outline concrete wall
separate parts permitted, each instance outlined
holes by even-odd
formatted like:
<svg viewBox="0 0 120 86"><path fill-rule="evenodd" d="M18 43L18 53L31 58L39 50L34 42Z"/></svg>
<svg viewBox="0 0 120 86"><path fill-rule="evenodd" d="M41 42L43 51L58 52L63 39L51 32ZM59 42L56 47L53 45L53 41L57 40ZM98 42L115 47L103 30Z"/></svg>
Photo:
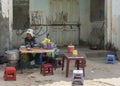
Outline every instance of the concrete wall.
<svg viewBox="0 0 120 86"><path fill-rule="evenodd" d="M49 13L49 0L30 0L30 6L29 4L30 8L30 11L36 11L41 10L45 12L47 16Z"/></svg>
<svg viewBox="0 0 120 86"><path fill-rule="evenodd" d="M90 0L80 0L80 18L81 28L80 39L84 41L87 41L90 31Z"/></svg>
<svg viewBox="0 0 120 86"><path fill-rule="evenodd" d="M12 9L13 5L13 0L8 0L9 6L8 5L9 9L9 13L7 9L8 15L9 18L3 18L2 13L0 19L1 17L0 24L1 22L0 29L0 34L3 34L0 36L0 40L4 40L1 43L0 48L1 50L0 51L2 52L6 49L13 48L17 48L22 44L24 44L24 40L25 34L23 33L27 30L23 29L13 29L13 7ZM87 41L87 39L89 35L90 19L90 0L80 0L80 3L79 7L76 8L80 10L78 12L77 15L80 15L81 30L80 37L81 40ZM29 5L30 9L29 10L30 16L32 11L38 11L44 15L44 20L43 18L44 22L42 23L46 23L45 19L46 15L48 17L50 17L50 11L51 11L49 7L50 7L50 2L51 4L50 0L29 0ZM43 35L42 32L43 33L46 32L47 34L46 29L48 27L42 27L42 30L41 27L30 27L34 29L39 28L38 30L35 30L35 34L36 32L38 38L41 40L46 37L46 34ZM74 18L79 20L76 16L76 15L75 13L74 15L71 19L69 17L69 21L70 20L72 21ZM72 11L73 13L77 11L76 10L73 10ZM38 33L37 32L39 32L40 29L41 32L42 33ZM77 7L75 6L75 7L73 6L74 9ZM74 1L74 0L71 0L71 2ZM72 16L72 12L70 15ZM79 1L79 0L75 0L77 1ZM7 0L2 0L5 1ZM5 9L4 11L6 11ZM77 22L79 22L78 20ZM42 34L42 36L40 35ZM76 21L75 22L76 24Z"/></svg>
<svg viewBox="0 0 120 86"><path fill-rule="evenodd" d="M46 19L49 14L49 0L30 0L30 6L29 4L30 9L29 7L30 20L30 24L46 24L47 23ZM36 34L36 36L39 40L40 42L44 40L45 37L46 39L46 35L48 32L48 27L44 26L33 26L30 28L33 28Z"/></svg>
<svg viewBox="0 0 120 86"><path fill-rule="evenodd" d="M1 11L0 9L0 55L3 55L5 50L8 49L9 49L9 41L10 43L9 38L9 24L8 11L8 1L7 0L5 1L6 0L1 0L2 5L1 3L2 9Z"/></svg>
<svg viewBox="0 0 120 86"><path fill-rule="evenodd" d="M27 29L28 28L23 28L23 24L20 28L20 24L18 27L16 26L15 25L16 29L15 28L10 31L11 32L12 40L11 38L12 42L11 44L12 48L19 48L19 47L22 43L24 46L24 39L26 35L25 34L25 33ZM34 0L36 1L32 0L29 0L29 10L27 10L29 13L28 17L32 18L31 17L31 14L34 10L34 12L37 11L43 12L43 10L45 15L44 16L48 15L48 11L49 13L48 8L49 4L48 6L48 0ZM30 28L34 29L34 32L37 38L39 38L39 41L42 41L46 36L46 32L47 34L46 29L46 27L42 27L32 26ZM20 16L18 18L16 14L16 18L18 19L22 19L18 22L21 22L22 25L23 18ZM17 3L17 0L16 3L17 4L13 5L20 8L20 5ZM15 12L15 13L19 13L19 10ZM10 21L15 24L14 22L16 21ZM25 7L24 5L23 9ZM12 16L9 17L12 18ZM22 7L22 2L21 5ZM19 6L16 5L18 4ZM32 24L31 22L30 24ZM44 19L45 21L45 18Z"/></svg>
<svg viewBox="0 0 120 86"><path fill-rule="evenodd" d="M119 49L120 51L120 0L112 0L112 35L111 33L112 37L111 40L112 38L112 43L114 43L115 47Z"/></svg>
<svg viewBox="0 0 120 86"><path fill-rule="evenodd" d="M52 2L52 0L30 0L29 3L30 3L29 7L31 8L29 8L30 18L31 20L29 21L33 20L31 16L32 14L34 15L33 13L37 12L40 15L45 15L43 16L42 17L44 22L43 23L41 19L41 21L37 20L38 18L34 20L38 22L35 23L40 23L45 24L50 22L48 22L51 18L51 14L55 19L55 11L57 12L58 10L56 9L67 11L69 12L68 21L70 23L77 23L79 22L79 18L80 16L81 30L79 35L81 40L86 41L88 40L88 38L90 31L90 0L70 0L69 4L70 3L73 2L75 5L76 1L77 1L81 2L77 4L80 6L78 8L77 5L73 6L71 6L71 9L68 9L68 7L64 7L64 2L65 3L67 3L66 1L68 0L62 1L57 0L59 1L57 2ZM19 45L24 43L23 38L25 36L18 34L20 33L17 33L22 31L15 30L13 32L14 38L13 36L13 40L16 40L13 44L14 47L19 46ZM35 33L39 32L40 29L41 31L40 33L36 35L39 39L40 40L44 40L42 39L46 37L46 34L45 34L41 36L40 34L44 33L47 29L45 29L49 27L42 26L44 27L40 27L34 26L36 27L30 27L34 29L35 29ZM57 7L59 8L55 8L53 11L52 7L55 7L55 5L51 7L50 3L51 5L51 3L55 3L59 6ZM78 38L77 33L75 37L76 37L75 41L76 40L78 39L77 36ZM62 43L64 42L60 42L60 40L56 39L58 40L58 42ZM63 43L67 43L69 42L65 42ZM68 4L66 5L70 6ZM78 44L78 42L75 43ZM58 5L63 5L61 6ZM66 41L68 40L63 40ZM63 4L61 4L62 2ZM46 20L47 18L47 22ZM50 28L49 30L51 30ZM60 36L59 38L61 38ZM32 25L32 22L31 23ZM74 37L73 38L74 40Z"/></svg>
<svg viewBox="0 0 120 86"><path fill-rule="evenodd" d="M92 22L96 21L100 21L104 20L104 4L105 0L91 0L90 5L91 3L90 7L91 11L90 9L90 19Z"/></svg>
<svg viewBox="0 0 120 86"><path fill-rule="evenodd" d="M120 5L119 7L120 3L120 0L105 0L105 7L106 11L105 20L105 43L112 43L119 51L120 49L120 37L119 39L120 35Z"/></svg>
<svg viewBox="0 0 120 86"><path fill-rule="evenodd" d="M70 23L71 24L75 23L76 25L79 21L80 17L80 9L79 4L80 6L79 2L80 4L79 0L71 0L69 1L65 0L59 1L61 0L40 0L42 1L36 0L37 1L31 0L30 3L30 18L33 22L32 16L31 18L31 14L38 12L37 13L39 14L41 18L38 20L38 22L37 20L39 17L38 15L38 18L34 20L36 20L37 22L35 22L39 24L41 23L44 24L48 23L47 24L51 23L54 24ZM69 27L65 27L59 26L61 27L56 26L56 27L54 26L52 27L48 27L49 29L48 33L50 34L49 37L51 40L59 45L67 45L71 42L75 44L78 44L79 41L78 36L78 29L76 27L72 27L72 30L70 26ZM44 15L43 17L46 17L46 22L39 21L40 19L41 21L43 13ZM62 16L66 15L64 16L66 16L66 20L62 19ZM44 38L46 37L44 36L40 37L39 38L39 39ZM46 27L42 27L45 29L46 29ZM73 37L71 34L71 33L74 35ZM38 29L41 27L37 27ZM32 28L34 28L33 26ZM64 36L63 34L64 32Z"/></svg>
<svg viewBox="0 0 120 86"><path fill-rule="evenodd" d="M19 0L13 0L12 4L12 8L10 9L9 9L11 13L9 15L11 16L9 17L11 21L10 22L12 26L10 33L11 31L10 35L11 33L10 37L11 35L11 45L10 43L12 49L13 48L17 48L22 44L24 43L23 33L22 35L23 31L24 31L28 28L29 24L29 0L23 0L25 1ZM8 0L11 1L12 1L12 0Z"/></svg>
<svg viewBox="0 0 120 86"><path fill-rule="evenodd" d="M13 25L13 29L24 29L28 28L29 24L29 0L13 0L13 23L14 21Z"/></svg>
<svg viewBox="0 0 120 86"><path fill-rule="evenodd" d="M112 0L105 0L105 26L104 24L105 28L104 30L105 32L104 31L105 38L105 45L112 42Z"/></svg>
<svg viewBox="0 0 120 86"><path fill-rule="evenodd" d="M119 36L120 31L119 26L120 28L120 23L119 25L120 19L120 8L119 10L120 6L119 8L120 1L118 0L105 0L106 5L105 7L106 11L105 24L106 22L105 27L105 39L106 43L109 42L111 42L115 44L115 46L119 48L120 50L120 38L119 40L120 34ZM84 41L87 41L89 34L91 30L90 31L91 26L90 19L90 0L80 0L80 18L81 28L80 39ZM9 35L8 34L12 34L13 35L11 38L11 35L10 36L10 38L5 41L6 43L4 48L5 50L6 46L9 47L9 45L10 41L8 41L12 38L12 45L14 46L18 46L24 43L23 38L24 36L18 33L20 33L23 31L13 30L13 32L11 28L11 32L6 31L10 29L3 29L5 30L0 29L1 30L0 32L2 35L2 31L5 32L5 36L1 36L1 40L2 40L6 37L8 36L9 38ZM50 15L49 4L49 0L39 0L33 1L35 0L30 0L30 12L34 10L35 11L37 10L44 11L45 16L46 16ZM11 24L6 23L5 25L7 28L7 24L10 28L12 23ZM4 27L1 21L1 28ZM8 20L6 17L5 22L6 22ZM0 43L3 44L4 44L4 42ZM2 48L0 49L3 49L2 45L1 46ZM45 30L41 31L44 32L44 31ZM11 17L12 19L12 14ZM11 10L10 12L12 12ZM10 22L12 22L11 20ZM44 28L46 28L45 26ZM3 19L4 21L4 18Z"/></svg>
<svg viewBox="0 0 120 86"><path fill-rule="evenodd" d="M70 1L66 0L50 0L50 4L49 11L50 15L48 16L48 20L50 20L49 24L50 23L57 24L76 24L80 23L80 0L68 0ZM49 31L50 35L51 36L49 36L52 41L56 43L58 44L56 45L62 46L67 45L71 43L76 44L76 46L79 42L79 34L78 36L79 31L77 25L75 26L54 26L50 27Z"/></svg>
<svg viewBox="0 0 120 86"><path fill-rule="evenodd" d="M9 19L7 18L3 18L2 14L0 12L0 55L4 54L4 51L9 48Z"/></svg>

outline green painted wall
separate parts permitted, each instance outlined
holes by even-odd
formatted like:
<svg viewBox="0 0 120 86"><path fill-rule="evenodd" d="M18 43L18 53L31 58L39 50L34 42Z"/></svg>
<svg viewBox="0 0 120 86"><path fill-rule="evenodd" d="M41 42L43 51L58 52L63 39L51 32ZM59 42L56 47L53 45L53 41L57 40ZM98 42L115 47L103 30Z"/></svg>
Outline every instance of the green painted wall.
<svg viewBox="0 0 120 86"><path fill-rule="evenodd" d="M41 10L45 11L47 15L49 12L49 0L30 0L30 11L34 11Z"/></svg>
<svg viewBox="0 0 120 86"><path fill-rule="evenodd" d="M87 41L89 35L90 29L90 0L80 0L80 18L81 28L80 39L84 41Z"/></svg>

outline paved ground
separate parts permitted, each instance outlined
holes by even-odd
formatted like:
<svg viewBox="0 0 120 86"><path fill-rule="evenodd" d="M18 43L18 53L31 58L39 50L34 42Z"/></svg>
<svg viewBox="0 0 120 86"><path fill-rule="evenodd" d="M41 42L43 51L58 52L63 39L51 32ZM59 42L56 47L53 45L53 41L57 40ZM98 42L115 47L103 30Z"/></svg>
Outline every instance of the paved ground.
<svg viewBox="0 0 120 86"><path fill-rule="evenodd" d="M115 64L107 64L105 63L105 59L104 54L108 53L107 52L103 50L90 50L87 48L83 48L77 47L77 50L79 50L83 56L86 56L87 64L86 69L85 67L86 74L84 82L84 86L120 86L120 62L118 61L117 60ZM73 82L71 81L72 75L72 71L77 68L75 67L74 66L74 61L71 61L70 65L70 69L69 76L67 79L65 76L65 70L63 71L61 71L61 68L59 68L56 70L54 70L54 75L44 76L41 75L39 71L39 68L27 69L25 69L23 74L20 74L20 72L18 69L17 74L17 80L15 81L4 81L3 77L4 71L4 67L2 64L0 67L0 86L81 86L77 83L72 85L71 83ZM62 48L63 53L65 51L67 50L64 48ZM87 52L87 57L86 55Z"/></svg>

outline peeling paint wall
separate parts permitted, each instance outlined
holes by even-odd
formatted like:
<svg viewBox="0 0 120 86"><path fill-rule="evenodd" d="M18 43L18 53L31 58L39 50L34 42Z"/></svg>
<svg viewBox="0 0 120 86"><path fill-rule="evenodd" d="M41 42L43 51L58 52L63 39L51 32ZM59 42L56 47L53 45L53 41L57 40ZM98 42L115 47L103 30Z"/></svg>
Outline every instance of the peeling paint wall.
<svg viewBox="0 0 120 86"><path fill-rule="evenodd" d="M78 24L80 23L80 0L68 0L70 1L66 0L50 0L50 4L49 11L50 15L48 17L49 22L47 23L54 24L76 24L76 26L54 26L50 27L49 31L50 35L50 39L54 42L61 46L71 44L69 43L78 44L79 42L79 31L77 25Z"/></svg>
<svg viewBox="0 0 120 86"><path fill-rule="evenodd" d="M108 0L104 1L106 2L106 22L105 20L106 24L105 27L106 27L105 32L105 39L106 43L108 42L112 42L110 43L114 44L115 47L119 50L120 50L120 37L119 39L120 35L120 5L119 7L120 3L120 0Z"/></svg>
<svg viewBox="0 0 120 86"><path fill-rule="evenodd" d="M2 9L0 11L0 55L3 55L5 50L9 48L9 24L8 11L8 0L4 1L6 0L2 0L0 3L3 3L1 5Z"/></svg>
<svg viewBox="0 0 120 86"><path fill-rule="evenodd" d="M10 30L12 30L10 32L11 36L10 34L11 38L12 41L11 42L11 48L19 48L20 45L24 43L24 37L23 39L24 34L22 34L24 30L24 33L27 28L28 28L29 24L29 0L12 0L13 2L12 3L12 7L13 8L9 9L11 13L8 15L10 15L10 19L11 25L12 26ZM12 1L10 0L8 0L10 1Z"/></svg>
<svg viewBox="0 0 120 86"><path fill-rule="evenodd" d="M39 0L33 1L35 0L30 0L30 23L33 24L65 24L69 23L72 24L76 24L80 23L80 0L68 0L70 1L66 0ZM39 37L39 39L41 39L45 38L47 33L49 33L49 37L51 40L59 45L63 45L67 44L71 42L77 44L78 44L79 41L78 36L78 29L77 25L73 27L70 26L66 27L60 26L52 26L54 27L50 26L51 27L39 26L41 27L36 26L35 26L31 28L35 28L39 30L41 29L39 28L42 28L40 35L42 32L46 32L43 30L45 30L48 32L44 35ZM73 36L71 35L69 34L73 34ZM64 34L64 35L61 34L65 33ZM65 37L67 38L64 38Z"/></svg>
<svg viewBox="0 0 120 86"><path fill-rule="evenodd" d="M30 0L30 8L29 12L30 16L30 24L47 24L47 23L46 19L49 14L49 0ZM45 37L46 39L46 35L48 31L48 27L46 26L33 26L30 28L33 28L35 32L36 36L37 38L38 36L39 41L43 41L44 39Z"/></svg>
<svg viewBox="0 0 120 86"><path fill-rule="evenodd" d="M29 0L13 0L13 29L15 30L20 29L24 29L28 28L29 24Z"/></svg>
<svg viewBox="0 0 120 86"><path fill-rule="evenodd" d="M81 25L81 30L79 35L78 33L78 27L76 26L72 27L72 30L70 26L66 27L50 27L40 26L36 26L30 27L34 29L36 33L40 31L42 31L36 36L40 39L38 40L43 40L43 38L45 38L47 33L49 33L50 34L50 38L55 42L61 45L67 44L71 42L78 44L79 40L79 36L80 36L80 39L84 41L87 41L90 31L90 0L30 0L30 8L29 12L30 16L30 21L31 25L33 23L39 24L39 23L43 24L56 23L67 23L76 24L80 23ZM17 35L19 36L15 36L14 39L17 40L17 39L22 40L24 40L20 38L24 36ZM16 40L16 43L12 44L16 46L16 44L19 45L24 42L19 41L17 42ZM13 34L16 35L16 31L14 29L13 33L14 32ZM66 38L63 37L63 35L59 35L64 33ZM46 34L45 34L41 36L42 32L43 33L46 32ZM53 28L53 32L52 30L51 28ZM72 33L73 35L73 36L71 35Z"/></svg>
<svg viewBox="0 0 120 86"><path fill-rule="evenodd" d="M9 48L9 19L7 18L3 18L2 14L0 12L0 41L1 39L0 44L0 55L5 53L4 52L4 51Z"/></svg>
<svg viewBox="0 0 120 86"><path fill-rule="evenodd" d="M81 30L80 37L83 41L87 41L88 39L88 38L90 31L90 0L80 0L80 16Z"/></svg>
<svg viewBox="0 0 120 86"><path fill-rule="evenodd" d="M105 31L104 29L105 33L105 46L107 43L111 43L112 41L112 0L105 0Z"/></svg>
<svg viewBox="0 0 120 86"><path fill-rule="evenodd" d="M31 15L36 15L33 17L35 17L34 19L36 23L40 23L39 20L38 16L40 15L44 16L43 22L44 21L45 23L46 18L45 18L47 14L48 16L48 10L47 6L50 6L47 4L48 0L29 0L29 5L29 10L27 8L28 13L29 12L29 16L27 17L30 17L30 24L33 24L33 22L31 22L32 18L31 19ZM25 34L25 33L27 29L28 28L23 28L23 25L21 21L22 27L21 25L21 29L19 24L19 26L15 26L17 27L16 29L12 29L12 47L15 48L20 48L18 47L22 44L24 44L24 39L26 35ZM40 41L44 40L42 39L46 37L46 33L47 33L46 27L42 27L40 26L41 27L37 26L30 26L30 28L34 29L34 34L35 32L36 37L38 37L39 41ZM19 6L16 6L20 8L20 6L19 3L21 3L21 7L23 4L24 6L24 3L22 4L22 0L21 1L21 2L19 0L16 0L15 5L17 5L18 3ZM17 20L22 18L20 15L18 18L16 14L16 16ZM15 12L18 13L19 13L19 9L18 11ZM39 11L37 15L36 12L38 11ZM24 8L26 6L22 7ZM26 9L22 9L25 10L26 10ZM19 20L22 21L24 20ZM15 25L14 21L13 22ZM25 0L27 1L28 1L28 0ZM27 5L27 2L26 3ZM24 2L24 0L23 1Z"/></svg>
<svg viewBox="0 0 120 86"><path fill-rule="evenodd" d="M55 29L56 27L53 27L53 32L50 27L43 26L37 27L39 26L30 27L33 28L35 31L36 35L39 39L40 41L44 39L42 38L45 38L47 33L51 31L54 33L55 33L54 36L50 36L52 37L56 37L54 39L55 41L56 39L59 44L63 44L63 43L67 44L71 42L78 44L79 37L79 35L81 40L87 41L88 35L90 31L89 32L90 22L90 8L89 10L90 4L90 0L29 0L29 4L30 10L29 8L30 19L32 19L31 15L35 15L36 12L39 11L37 15L37 19L39 15L42 16L43 20L42 18L41 21L38 21L36 18L35 21L36 21L43 24L47 24L51 22L52 21L54 21L54 23L81 23L81 32L82 33L78 34L78 27L74 26L74 27L67 26L69 27L58 27ZM24 44L24 40L25 34L23 33L27 30L23 29L13 29L13 16L12 11L13 13L13 8L10 8L14 5L12 4L10 5L12 5L9 9L9 16L8 23L6 23L6 25L8 24L8 27L5 31L5 29L2 31L6 32L5 36L2 38L1 39L8 37L9 37L6 42L6 46L8 47L17 48L22 44ZM59 21L58 16L58 15L62 13L63 11L63 17L62 21ZM65 40L65 42L62 41L64 37L66 37ZM63 30L65 35L63 37ZM63 28L59 30L58 31L59 28ZM13 0L9 0L7 1L11 1ZM58 32L54 31L55 30L57 30L57 31ZM52 3L53 5L53 6L51 5ZM2 0L4 1L6 0ZM7 31L8 29L8 33ZM62 36L63 38L61 38ZM30 21L31 23L31 20Z"/></svg>
<svg viewBox="0 0 120 86"><path fill-rule="evenodd" d="M115 47L119 49L120 51L120 0L112 0L112 35L111 33L112 37L111 40L112 38L112 43L114 43Z"/></svg>
<svg viewBox="0 0 120 86"><path fill-rule="evenodd" d="M8 18L8 14L9 4L9 0L1 0L2 11L2 15L4 18Z"/></svg>

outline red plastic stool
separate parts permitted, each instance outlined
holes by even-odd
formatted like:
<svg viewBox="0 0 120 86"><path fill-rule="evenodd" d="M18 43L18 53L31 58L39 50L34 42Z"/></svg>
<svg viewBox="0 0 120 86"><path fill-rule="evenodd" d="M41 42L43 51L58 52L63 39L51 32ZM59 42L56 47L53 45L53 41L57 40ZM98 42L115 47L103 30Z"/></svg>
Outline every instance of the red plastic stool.
<svg viewBox="0 0 120 86"><path fill-rule="evenodd" d="M6 67L5 69L4 76L4 80L16 80L16 71L15 67Z"/></svg>
<svg viewBox="0 0 120 86"><path fill-rule="evenodd" d="M40 70L41 68L40 73L43 74L44 76L48 74L54 75L53 74L53 66L51 64L47 63L48 64L42 64Z"/></svg>

